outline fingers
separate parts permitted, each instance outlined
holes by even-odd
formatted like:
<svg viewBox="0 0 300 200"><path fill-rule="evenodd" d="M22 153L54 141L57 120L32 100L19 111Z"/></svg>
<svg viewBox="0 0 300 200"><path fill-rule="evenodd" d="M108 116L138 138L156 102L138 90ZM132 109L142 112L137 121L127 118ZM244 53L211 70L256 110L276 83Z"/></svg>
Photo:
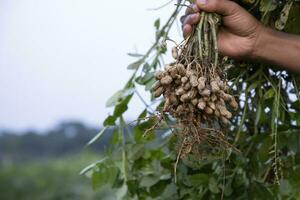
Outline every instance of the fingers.
<svg viewBox="0 0 300 200"><path fill-rule="evenodd" d="M198 13L194 13L196 14L191 14L185 17L183 24L183 33L184 37L188 36L191 33L192 29L192 25L194 25L198 23L200 19L200 14Z"/></svg>
<svg viewBox="0 0 300 200"><path fill-rule="evenodd" d="M197 7L199 7L199 9L209 12L215 12L219 14L224 16L228 16L234 14L240 8L237 4L232 1L228 0L197 0L196 3Z"/></svg>
<svg viewBox="0 0 300 200"><path fill-rule="evenodd" d="M183 36L186 37L192 32L192 26L189 24L187 24L183 26Z"/></svg>
<svg viewBox="0 0 300 200"><path fill-rule="evenodd" d="M196 4L192 4L186 9L185 13L186 15L199 12L200 11L198 6Z"/></svg>
<svg viewBox="0 0 300 200"><path fill-rule="evenodd" d="M183 33L184 37L188 36L191 33L192 29L192 25L194 25L198 23L200 19L199 9L197 5L196 4L192 4L186 11L186 15L182 16L180 20L183 25Z"/></svg>
<svg viewBox="0 0 300 200"><path fill-rule="evenodd" d="M200 14L198 13L194 13L196 14L191 14L186 17L183 23L184 25L187 24L193 25L198 23L200 19Z"/></svg>
<svg viewBox="0 0 300 200"><path fill-rule="evenodd" d="M190 7L187 8L185 12L185 16L184 14L180 19L181 23L184 24L187 17L192 14L199 13L200 11L197 5L195 4L191 4Z"/></svg>

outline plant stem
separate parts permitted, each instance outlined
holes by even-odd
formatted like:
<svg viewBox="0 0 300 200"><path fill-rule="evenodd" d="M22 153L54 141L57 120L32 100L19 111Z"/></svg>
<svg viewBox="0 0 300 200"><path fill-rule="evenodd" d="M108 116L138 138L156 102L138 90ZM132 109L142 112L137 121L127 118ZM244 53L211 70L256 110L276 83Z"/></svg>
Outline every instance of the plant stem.
<svg viewBox="0 0 300 200"><path fill-rule="evenodd" d="M207 62L208 56L208 50L209 52L208 45L209 47L208 38L208 28L207 24L208 26L207 20L208 22L207 17L207 13L202 12L205 14L203 14L204 16L204 60L205 58Z"/></svg>
<svg viewBox="0 0 300 200"><path fill-rule="evenodd" d="M127 170L127 158L125 146L126 142L124 130L125 125L126 126L123 116L120 116L120 118L119 123L120 121L119 129L119 133L121 138L122 146L122 166L124 173L124 180L126 183L128 179Z"/></svg>
<svg viewBox="0 0 300 200"><path fill-rule="evenodd" d="M197 30L198 36L199 52L200 59L202 62L203 58L202 41L202 30L203 26L204 18L205 13L203 11L201 14L201 18L199 23L198 26Z"/></svg>
<svg viewBox="0 0 300 200"><path fill-rule="evenodd" d="M214 49L214 67L217 67L218 63L218 54L217 39L216 27L216 23L214 19L213 18L212 14L209 15L209 20L211 27L213 41Z"/></svg>
<svg viewBox="0 0 300 200"><path fill-rule="evenodd" d="M248 92L246 92L245 95L245 103L243 112L240 123L236 136L234 141L234 145L237 144L238 140L239 140L242 128L245 121L245 120L247 114L248 106Z"/></svg>

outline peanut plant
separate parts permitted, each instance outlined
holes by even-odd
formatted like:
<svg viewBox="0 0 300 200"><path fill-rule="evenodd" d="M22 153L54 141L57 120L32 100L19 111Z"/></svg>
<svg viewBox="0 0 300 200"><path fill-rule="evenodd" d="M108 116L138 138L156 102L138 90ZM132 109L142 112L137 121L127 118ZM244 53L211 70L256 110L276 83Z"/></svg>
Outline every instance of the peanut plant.
<svg viewBox="0 0 300 200"><path fill-rule="evenodd" d="M237 61L230 59L223 63L215 48L215 32L208 36L202 36L204 25L214 27L218 18L213 14L208 14L198 26L198 32L188 39L190 45L178 47L172 52L177 61L164 70L164 57L167 51L166 41L170 40L169 34L181 11L189 1L178 0L168 6L174 6L174 10L170 17L163 25L159 18L154 22L155 30L155 41L148 51L143 54L129 54L138 59L127 67L134 72L124 87L108 100L107 106L115 108L113 113L107 117L103 124L104 128L90 143L97 142L108 128L114 130L109 148L99 157L99 161L88 166L81 172L91 178L94 189L111 191L103 195L101 199L164 199L300 199L300 191L300 77L288 71L283 70L278 66L252 61L241 60ZM201 115L199 121L209 122L211 110L205 109L203 97L214 95L211 90L201 96L193 96L193 91L182 98L183 103L187 97L194 107L188 108L179 108L170 92L168 98L156 98L172 87L172 91L178 92L183 82L193 84L193 79L195 83L195 90L200 88L202 92L208 82L211 87L215 84L214 91L221 90L221 96L212 97L226 100L234 110L233 114L226 109L223 114L217 113L217 118L220 122L222 134L215 130L210 132L208 123L202 131L204 135L218 135L210 140L216 141L224 140L223 145L216 145L225 148L212 148L206 143L199 143L200 148L206 149L201 159L193 154L178 160L178 155L182 155L182 151L191 151L193 141L188 141L183 137L178 137L178 120L188 119L188 123L182 128L183 132L187 127L192 129L190 122L200 116L191 112L184 112L189 116L183 116L179 109L204 109L205 115ZM237 2L265 24L285 32L300 34L300 2L295 0L282 1L276 0L239 0ZM128 105L134 95L141 99L146 107L133 124L126 122L123 116L128 109ZM195 72L182 73L177 86L175 82L176 73L172 75L172 71L176 68L177 74L190 63L194 63L189 68ZM141 88L153 95L149 101L141 96ZM225 75L222 68L229 64L234 67L228 67ZM201 63L203 59L209 59L208 65ZM166 115L163 111L174 112L171 116ZM209 103L211 109L218 105ZM154 82L164 79L159 84ZM161 74L157 74L157 70L161 70ZM150 91L154 86L154 94ZM197 102L192 102L197 97ZM221 80L223 85L218 84ZM196 74L196 78L191 78Z"/></svg>

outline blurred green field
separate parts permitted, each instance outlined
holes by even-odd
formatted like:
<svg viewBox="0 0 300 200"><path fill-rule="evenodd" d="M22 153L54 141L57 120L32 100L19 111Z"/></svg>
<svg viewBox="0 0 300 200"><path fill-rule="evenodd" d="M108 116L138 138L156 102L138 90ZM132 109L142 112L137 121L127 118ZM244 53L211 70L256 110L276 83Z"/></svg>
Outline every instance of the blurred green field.
<svg viewBox="0 0 300 200"><path fill-rule="evenodd" d="M88 199L87 200L99 199L99 192L92 191L92 188L90 184L90 180L86 177L79 175L80 170L84 168L86 164L92 161L96 161L98 157L95 153L85 152L79 154L56 159L52 159L45 161L38 161L16 164L7 164L0 166L0 199L3 200L78 200Z"/></svg>
<svg viewBox="0 0 300 200"><path fill-rule="evenodd" d="M102 191L93 191L90 179L78 173L89 164L99 160L103 151L109 140L111 130L107 130L107 134L98 142L90 146L86 146L89 140L97 134L100 129L88 126L80 122L70 122L63 122L48 130L40 131L31 130L20 132L16 132L9 130L0 130L0 200L75 200L114 199L109 196L114 193L108 188L102 189Z"/></svg>

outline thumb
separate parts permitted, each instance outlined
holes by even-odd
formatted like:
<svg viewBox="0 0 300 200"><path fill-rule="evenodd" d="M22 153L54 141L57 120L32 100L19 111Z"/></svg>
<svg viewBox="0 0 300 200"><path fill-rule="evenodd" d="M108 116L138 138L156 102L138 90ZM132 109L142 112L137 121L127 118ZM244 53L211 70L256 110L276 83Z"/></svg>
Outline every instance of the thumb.
<svg viewBox="0 0 300 200"><path fill-rule="evenodd" d="M197 5L200 9L201 10L208 12L214 12L221 15L226 16L228 16L234 14L237 9L238 11L238 7L240 7L235 3L229 0L197 0L196 3Z"/></svg>

